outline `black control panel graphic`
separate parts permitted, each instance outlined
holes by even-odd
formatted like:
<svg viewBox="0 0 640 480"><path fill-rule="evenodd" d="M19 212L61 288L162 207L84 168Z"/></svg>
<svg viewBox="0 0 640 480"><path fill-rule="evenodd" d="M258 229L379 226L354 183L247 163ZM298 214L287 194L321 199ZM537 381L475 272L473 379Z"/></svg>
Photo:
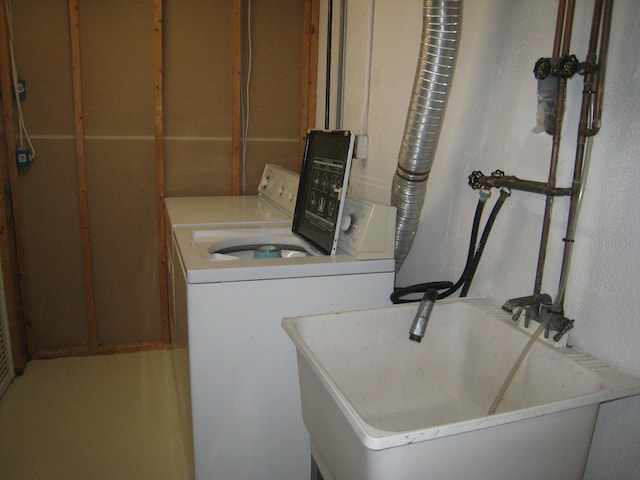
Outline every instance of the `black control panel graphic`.
<svg viewBox="0 0 640 480"><path fill-rule="evenodd" d="M326 254L331 252L337 237L337 230L339 223L340 204L343 200L348 179L348 173L350 169L353 140L351 132L339 131L311 131L308 136L298 192L298 196L294 216L293 231L309 241Z"/></svg>
<svg viewBox="0 0 640 480"><path fill-rule="evenodd" d="M315 224L319 229L333 232L338 212L338 206L340 202L340 196L344 174L344 166L342 162L333 160L328 158L317 157L312 160L312 179L310 191L307 204L306 214L311 222Z"/></svg>

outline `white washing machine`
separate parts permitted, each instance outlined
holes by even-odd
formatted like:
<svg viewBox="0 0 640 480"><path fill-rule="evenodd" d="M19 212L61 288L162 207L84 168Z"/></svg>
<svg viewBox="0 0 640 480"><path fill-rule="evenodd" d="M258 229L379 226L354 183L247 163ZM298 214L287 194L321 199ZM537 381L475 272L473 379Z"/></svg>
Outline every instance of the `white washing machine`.
<svg viewBox="0 0 640 480"><path fill-rule="evenodd" d="M284 228L291 228L299 181L299 174L279 166L268 163L265 167L255 195L241 196L218 196L170 197L165 199L165 206L167 221L171 233L178 227L208 227L219 228L233 226L269 225ZM167 236L168 268L170 287L170 333L172 341L172 365L184 447L190 473L193 478L193 441L191 419L191 409L186 320L178 321L177 312L186 311L186 290L174 281L177 272L179 278L182 269L172 233Z"/></svg>
<svg viewBox="0 0 640 480"><path fill-rule="evenodd" d="M350 149L335 156L330 151L307 148L294 215L293 227L282 227L269 222L260 224L175 227L173 231L174 268L173 273L174 307L178 333L177 348L188 347L188 361L181 364L189 370L191 415L196 479L268 480L302 480L310 477L310 442L301 414L295 349L280 326L282 317L387 305L394 285L393 247L395 231L395 209L351 198L344 199L349 164L338 166L334 160L350 160L353 141L350 137ZM341 169L346 183L325 182L318 172L330 172ZM332 229L327 229L323 219L332 218Z"/></svg>
<svg viewBox="0 0 640 480"><path fill-rule="evenodd" d="M189 197L170 197L165 199L165 206L168 218L168 222L172 229L181 226L263 225L267 223L287 227L291 226L298 189L299 175L280 166L268 164L264 169L256 195L246 196L211 196Z"/></svg>

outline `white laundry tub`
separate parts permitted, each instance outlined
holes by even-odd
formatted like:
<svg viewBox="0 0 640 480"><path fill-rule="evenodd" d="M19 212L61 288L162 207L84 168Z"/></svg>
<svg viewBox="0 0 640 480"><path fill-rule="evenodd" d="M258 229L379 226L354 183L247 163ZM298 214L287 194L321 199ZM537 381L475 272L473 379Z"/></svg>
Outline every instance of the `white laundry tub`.
<svg viewBox="0 0 640 480"><path fill-rule="evenodd" d="M576 349L554 347L540 340L536 341L512 382L494 416L487 413L498 391L529 337L503 312L484 299L458 299L436 303L422 343L408 341L408 333L418 304L412 304L344 313L288 318L281 323L297 347L303 419L311 437L313 455L326 480L461 478L578 479L582 476L600 403L640 393L640 380L625 374Z"/></svg>

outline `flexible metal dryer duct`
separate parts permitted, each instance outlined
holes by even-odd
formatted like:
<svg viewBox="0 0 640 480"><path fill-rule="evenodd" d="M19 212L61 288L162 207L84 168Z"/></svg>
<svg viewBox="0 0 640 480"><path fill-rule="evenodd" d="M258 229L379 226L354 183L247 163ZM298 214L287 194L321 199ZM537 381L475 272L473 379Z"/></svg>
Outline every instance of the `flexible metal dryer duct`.
<svg viewBox="0 0 640 480"><path fill-rule="evenodd" d="M395 250L396 271L400 269L409 251L416 233L426 193L426 184L433 162L444 117L458 53L462 23L463 0L425 0L423 10L423 19L422 40L416 74L401 147L399 152L397 169L393 180L391 204L397 207Z"/></svg>

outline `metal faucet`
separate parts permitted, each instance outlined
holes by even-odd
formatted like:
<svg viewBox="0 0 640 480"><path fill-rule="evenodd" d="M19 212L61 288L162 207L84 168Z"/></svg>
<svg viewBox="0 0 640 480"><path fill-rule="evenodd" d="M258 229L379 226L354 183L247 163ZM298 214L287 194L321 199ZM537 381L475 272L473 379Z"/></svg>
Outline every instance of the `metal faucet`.
<svg viewBox="0 0 640 480"><path fill-rule="evenodd" d="M557 332L553 337L554 342L558 342L567 331L573 328L574 320L567 319L562 312L557 312L553 311L552 298L547 294L538 294L529 296L519 297L507 300L502 307L502 309L512 314L512 320L517 321L524 310L525 312L524 327L528 328L531 319L545 325L544 335L548 339L550 330Z"/></svg>
<svg viewBox="0 0 640 480"><path fill-rule="evenodd" d="M537 295L533 295L514 298L507 300L502 307L503 310L512 314L512 320L517 321L519 318L523 310L526 312L525 317L525 327L528 327L529 320L539 315L542 305L552 305L552 300L549 294L539 294Z"/></svg>
<svg viewBox="0 0 640 480"><path fill-rule="evenodd" d="M438 297L438 291L435 289L428 289L424 294L411 327L409 336L410 340L420 343L426 331L427 324L436 301Z"/></svg>

